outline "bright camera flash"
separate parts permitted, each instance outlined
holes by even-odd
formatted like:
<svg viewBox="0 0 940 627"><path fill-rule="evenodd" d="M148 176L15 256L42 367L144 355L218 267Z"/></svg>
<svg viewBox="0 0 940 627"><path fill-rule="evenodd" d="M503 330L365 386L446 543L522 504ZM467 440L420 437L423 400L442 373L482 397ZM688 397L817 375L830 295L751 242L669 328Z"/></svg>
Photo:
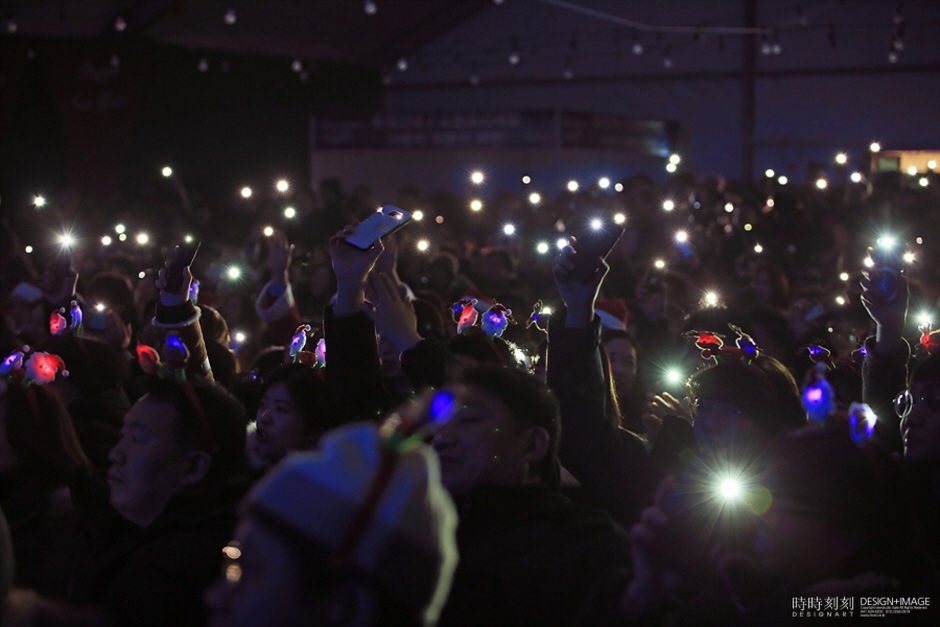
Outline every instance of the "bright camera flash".
<svg viewBox="0 0 940 627"><path fill-rule="evenodd" d="M288 181L284 179L279 179L276 183L275 187L278 192L284 193L288 191L290 187Z"/></svg>
<svg viewBox="0 0 940 627"><path fill-rule="evenodd" d="M578 182L574 180L572 180L568 182L567 187L568 191L572 192L576 192L578 190L579 186Z"/></svg>
<svg viewBox="0 0 940 627"><path fill-rule="evenodd" d="M418 251L424 252L428 250L430 245L427 239L417 240L416 247Z"/></svg>
<svg viewBox="0 0 940 627"><path fill-rule="evenodd" d="M675 205L674 201L670 200L665 200L663 203L663 209L668 212L674 210L675 206Z"/></svg>
<svg viewBox="0 0 940 627"><path fill-rule="evenodd" d="M560 238L556 240L556 247L560 250L564 249L568 244L568 242L567 238Z"/></svg>
<svg viewBox="0 0 940 627"><path fill-rule="evenodd" d="M821 178L817 180L815 184L818 189L826 189L828 185L827 179Z"/></svg>
<svg viewBox="0 0 940 627"><path fill-rule="evenodd" d="M594 230L598 230L602 228L603 224L602 220L598 218L595 218L590 220L590 228Z"/></svg>
<svg viewBox="0 0 940 627"><path fill-rule="evenodd" d="M732 500L736 499L741 495L742 489L740 482L736 479L732 478L726 478L719 483L719 492L722 497L727 500Z"/></svg>
<svg viewBox="0 0 940 627"><path fill-rule="evenodd" d="M295 208L291 207L286 207L283 212L284 217L288 219L292 219L296 217L296 212Z"/></svg>
<svg viewBox="0 0 940 627"><path fill-rule="evenodd" d="M775 175L775 171L772 169L768 168L765 172L765 176L768 178L773 178Z"/></svg>
<svg viewBox="0 0 940 627"><path fill-rule="evenodd" d="M236 266L231 266L226 269L226 274L229 279L236 280L241 277L241 269Z"/></svg>
<svg viewBox="0 0 940 627"><path fill-rule="evenodd" d="M34 199L33 203L36 208L43 208L46 204L46 199L41 195L36 195Z"/></svg>
<svg viewBox="0 0 940 627"><path fill-rule="evenodd" d="M243 187L240 191L241 196L246 199L251 197L252 196L252 192L251 188L246 186L247 187Z"/></svg>
<svg viewBox="0 0 940 627"><path fill-rule="evenodd" d="M479 184L483 183L484 179L484 174L479 171L474 171L471 175L470 180L471 178L472 183L479 185Z"/></svg>
<svg viewBox="0 0 940 627"><path fill-rule="evenodd" d="M504 225L502 230L505 235L510 236L514 234L516 230L515 226L512 224L507 224L505 225Z"/></svg>
<svg viewBox="0 0 940 627"><path fill-rule="evenodd" d="M74 244L74 240L73 236L69 233L62 233L59 238L59 242L62 246L66 248L70 247Z"/></svg>
<svg viewBox="0 0 940 627"><path fill-rule="evenodd" d="M610 179L606 177L603 177L598 180L598 186L602 189L606 189L610 187Z"/></svg>
<svg viewBox="0 0 940 627"><path fill-rule="evenodd" d="M149 241L149 235L146 233L139 233L136 237L136 242L141 245L146 245Z"/></svg>
<svg viewBox="0 0 940 627"><path fill-rule="evenodd" d="M550 248L547 242L542 241L537 243L536 247L536 251L540 254L547 254Z"/></svg>
<svg viewBox="0 0 940 627"><path fill-rule="evenodd" d="M850 180L854 183L860 183L862 179L862 175L858 172L855 172L850 175Z"/></svg>
<svg viewBox="0 0 940 627"><path fill-rule="evenodd" d="M902 258L904 262L910 264L914 262L915 260L915 256L913 252L905 252Z"/></svg>
<svg viewBox="0 0 940 627"><path fill-rule="evenodd" d="M707 306L715 306L719 303L719 299L717 293L711 291L704 294L704 301Z"/></svg>
<svg viewBox="0 0 940 627"><path fill-rule="evenodd" d="M266 226L263 230L263 233L265 237L271 237L274 233L274 228L270 226Z"/></svg>
<svg viewBox="0 0 940 627"><path fill-rule="evenodd" d="M788 183L788 179L786 176L782 175L777 179L780 185L785 185Z"/></svg>
<svg viewBox="0 0 940 627"><path fill-rule="evenodd" d="M619 213L614 214L613 219L616 224L621 225L619 224L624 224L626 220L626 218L625 214L621 213L617 212Z"/></svg>
<svg viewBox="0 0 940 627"><path fill-rule="evenodd" d="M847 155L844 153L838 153L835 157L836 164L843 165L847 163Z"/></svg>
<svg viewBox="0 0 940 627"><path fill-rule="evenodd" d="M475 212L482 210L483 206L482 202L477 199L475 199L470 202L470 209Z"/></svg>
<svg viewBox="0 0 940 627"><path fill-rule="evenodd" d="M878 238L876 242L879 247L889 250L893 248L897 243L897 239L892 236L884 236Z"/></svg>
<svg viewBox="0 0 940 627"><path fill-rule="evenodd" d="M173 172L172 168L168 166L166 166L162 168L161 172L163 176L168 178L172 176Z"/></svg>
<svg viewBox="0 0 940 627"><path fill-rule="evenodd" d="M679 370L674 368L671 368L666 371L665 376L666 382L672 385L679 384L682 380L682 374Z"/></svg>
<svg viewBox="0 0 940 627"><path fill-rule="evenodd" d="M928 312L922 312L918 317L918 321L921 326L932 326L932 315Z"/></svg>
<svg viewBox="0 0 940 627"><path fill-rule="evenodd" d="M681 243L686 243L688 240L688 232L679 230L675 234L675 238L676 242Z"/></svg>
<svg viewBox="0 0 940 627"><path fill-rule="evenodd" d="M540 193L534 192L529 195L528 199L530 203L531 204L536 205L540 203L541 199Z"/></svg>
<svg viewBox="0 0 940 627"><path fill-rule="evenodd" d="M112 238L107 235L103 235L101 239L101 244L105 246L110 246L112 243Z"/></svg>
<svg viewBox="0 0 940 627"><path fill-rule="evenodd" d="M424 216L423 211L419 210L415 210L412 214L412 219L416 221L420 221L422 220Z"/></svg>
<svg viewBox="0 0 940 627"><path fill-rule="evenodd" d="M869 150L874 153L880 152L881 148L881 146L879 142L872 142L869 147Z"/></svg>

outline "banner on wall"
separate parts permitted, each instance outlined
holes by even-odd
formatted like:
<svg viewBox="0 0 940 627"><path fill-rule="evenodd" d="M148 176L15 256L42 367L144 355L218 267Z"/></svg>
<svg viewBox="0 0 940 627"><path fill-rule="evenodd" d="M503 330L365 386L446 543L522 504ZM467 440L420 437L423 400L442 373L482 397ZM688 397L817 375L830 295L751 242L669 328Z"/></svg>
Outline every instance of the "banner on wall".
<svg viewBox="0 0 940 627"><path fill-rule="evenodd" d="M674 121L636 118L622 115L569 111L537 110L515 111L453 112L403 112L325 116L315 116L311 122L313 150L394 149L565 148L615 151L644 156L659 157L668 156L675 145L678 127Z"/></svg>

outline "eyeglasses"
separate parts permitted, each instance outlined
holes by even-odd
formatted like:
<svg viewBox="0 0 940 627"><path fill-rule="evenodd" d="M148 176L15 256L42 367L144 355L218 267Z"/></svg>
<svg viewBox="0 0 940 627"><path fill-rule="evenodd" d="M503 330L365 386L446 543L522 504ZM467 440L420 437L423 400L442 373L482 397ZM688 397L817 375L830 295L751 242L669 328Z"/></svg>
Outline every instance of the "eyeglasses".
<svg viewBox="0 0 940 627"><path fill-rule="evenodd" d="M916 403L924 403L927 409L932 412L936 412L940 411L940 394L935 390L922 393L917 397L909 390L904 390L895 400L895 411L898 417L903 419L909 415Z"/></svg>

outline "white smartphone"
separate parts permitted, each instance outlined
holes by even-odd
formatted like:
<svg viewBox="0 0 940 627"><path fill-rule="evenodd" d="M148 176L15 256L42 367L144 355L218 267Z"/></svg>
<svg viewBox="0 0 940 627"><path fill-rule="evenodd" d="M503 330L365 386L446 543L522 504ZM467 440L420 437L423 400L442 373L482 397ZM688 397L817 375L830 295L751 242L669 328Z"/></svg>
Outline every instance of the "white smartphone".
<svg viewBox="0 0 940 627"><path fill-rule="evenodd" d="M362 250L368 250L372 248L376 240L395 232L409 222L412 217L412 213L391 205L386 205L360 223L353 234L346 238L345 242Z"/></svg>

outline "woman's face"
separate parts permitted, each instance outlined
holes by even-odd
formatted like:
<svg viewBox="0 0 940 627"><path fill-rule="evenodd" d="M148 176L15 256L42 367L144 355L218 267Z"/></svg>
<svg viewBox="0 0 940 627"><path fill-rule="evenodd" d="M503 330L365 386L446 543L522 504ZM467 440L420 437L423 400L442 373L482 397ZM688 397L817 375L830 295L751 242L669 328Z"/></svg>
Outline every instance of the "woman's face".
<svg viewBox="0 0 940 627"><path fill-rule="evenodd" d="M626 339L619 337L610 340L603 345L609 357L612 377L614 381L618 397L622 398L629 394L633 387L637 372L637 360L636 351L632 343Z"/></svg>
<svg viewBox="0 0 940 627"><path fill-rule="evenodd" d="M304 433L304 417L294 403L284 382L278 382L269 386L263 396L256 415L256 427L253 440L254 451L248 453L258 458L264 468L271 468L291 452L304 449L308 443Z"/></svg>

